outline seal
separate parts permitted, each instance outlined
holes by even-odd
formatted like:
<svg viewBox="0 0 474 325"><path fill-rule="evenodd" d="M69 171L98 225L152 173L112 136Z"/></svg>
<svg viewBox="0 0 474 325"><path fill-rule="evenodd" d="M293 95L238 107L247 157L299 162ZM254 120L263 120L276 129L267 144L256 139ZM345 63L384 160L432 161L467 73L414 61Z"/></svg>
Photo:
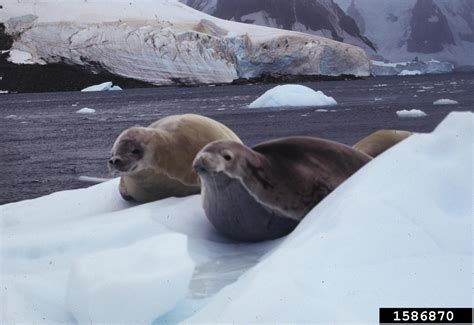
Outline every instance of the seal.
<svg viewBox="0 0 474 325"><path fill-rule="evenodd" d="M231 238L244 241L258 241L278 238L291 232L310 210L338 186L359 169L372 159L369 156L346 145L322 139L309 137L289 137L266 142L250 148L233 141L217 141L209 144L200 151L192 164L201 180L203 206L207 217L217 230Z"/></svg>
<svg viewBox="0 0 474 325"><path fill-rule="evenodd" d="M354 143L353 148L362 152L372 157L376 157L385 151L414 134L413 132L401 130L387 130L383 129L375 132L364 138L355 144Z"/></svg>
<svg viewBox="0 0 474 325"><path fill-rule="evenodd" d="M132 127L122 132L116 140L112 149L112 155L108 163L110 172L121 176L119 189L120 193L125 200L132 200L142 203L158 200L169 197L181 197L199 193L201 188L199 178L192 167L192 162L198 152L207 144L217 140L231 140L240 143L241 141L237 135L223 124L209 118L193 114L184 114L165 117L153 123L147 127Z"/></svg>

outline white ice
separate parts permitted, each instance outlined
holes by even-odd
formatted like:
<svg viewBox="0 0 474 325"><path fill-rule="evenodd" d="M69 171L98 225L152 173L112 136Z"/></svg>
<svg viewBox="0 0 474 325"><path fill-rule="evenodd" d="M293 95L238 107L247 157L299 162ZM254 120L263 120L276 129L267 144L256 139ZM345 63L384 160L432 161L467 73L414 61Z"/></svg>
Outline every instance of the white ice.
<svg viewBox="0 0 474 325"><path fill-rule="evenodd" d="M128 324L137 323L151 324L157 316L164 314L174 308L176 304L186 297L194 268L194 262L190 259L187 249L187 237L181 234L165 234L153 237L123 248L106 250L87 255L75 261L72 266L69 277L68 294L67 299L69 307L78 323L83 324L118 323Z"/></svg>
<svg viewBox="0 0 474 325"><path fill-rule="evenodd" d="M83 92L104 91L114 91L123 90L118 86L114 86L112 82L105 82L103 83L98 85L94 85L81 90Z"/></svg>
<svg viewBox="0 0 474 325"><path fill-rule="evenodd" d="M36 63L32 60L32 55L28 52L15 49L9 51L9 56L7 60L15 64L32 64Z"/></svg>
<svg viewBox="0 0 474 325"><path fill-rule="evenodd" d="M41 198L0 206L1 244L1 323L74 323L87 307L95 314L93 303L116 305L128 298L124 320L141 319L136 309L139 304L147 320L156 317L156 322L176 323L182 321L251 323L300 322L376 322L380 306L471 306L472 218L473 113L453 113L431 134L416 134L375 159L335 190L310 213L291 235L279 240L256 244L234 243L220 236L205 218L198 195L180 199L174 198L136 206L123 201L118 192L118 179L83 189L55 193ZM149 288L157 288L157 278L169 272L170 279L187 278L176 268L189 262L188 254L196 267L184 298L179 283L150 292ZM112 320L119 311L103 307L104 317ZM156 262L168 252L175 261L167 263ZM178 298L183 298L173 310L161 316ZM182 237L176 234L186 235L188 244L184 250ZM85 298L85 292L94 294Z"/></svg>
<svg viewBox="0 0 474 325"><path fill-rule="evenodd" d="M83 114L91 114L96 112L96 110L94 109L88 108L86 107L76 111L76 113Z"/></svg>
<svg viewBox="0 0 474 325"><path fill-rule="evenodd" d="M287 85L283 85L277 86L267 91L248 106L250 108L257 108L280 107L288 106L292 107L311 106L320 106L337 105L337 103L332 97L326 96L322 91L315 91L308 87L300 85L293 85L289 84Z"/></svg>
<svg viewBox="0 0 474 325"><path fill-rule="evenodd" d="M92 183L101 183L106 182L111 180L107 178L102 178L87 176L79 176L78 179L80 181Z"/></svg>
<svg viewBox="0 0 474 325"><path fill-rule="evenodd" d="M421 71L417 70L403 70L397 75L402 76L407 76L420 75L422 74Z"/></svg>
<svg viewBox="0 0 474 325"><path fill-rule="evenodd" d="M426 113L420 110L416 109L412 109L410 110L400 110L396 112L397 116L401 118L416 118L423 117L427 115Z"/></svg>
<svg viewBox="0 0 474 325"><path fill-rule="evenodd" d="M440 99L433 102L434 105L455 105L460 104L456 101L451 99Z"/></svg>

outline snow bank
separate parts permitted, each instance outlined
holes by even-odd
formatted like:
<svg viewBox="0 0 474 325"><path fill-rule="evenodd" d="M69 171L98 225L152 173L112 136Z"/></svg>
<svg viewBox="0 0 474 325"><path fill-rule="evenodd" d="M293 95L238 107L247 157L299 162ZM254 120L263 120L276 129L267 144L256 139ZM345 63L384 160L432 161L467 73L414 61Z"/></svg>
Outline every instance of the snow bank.
<svg viewBox="0 0 474 325"><path fill-rule="evenodd" d="M68 305L79 324L100 323L143 323L150 324L156 318L172 309L180 301L186 297L189 285L194 268L194 263L189 257L187 250L187 241L186 236L178 234L168 234L154 237L123 248L108 250L88 255L79 259L73 264L69 280L68 299Z"/></svg>
<svg viewBox="0 0 474 325"><path fill-rule="evenodd" d="M416 118L423 117L427 115L426 113L420 110L414 109L410 110L400 110L396 112L397 116L401 118Z"/></svg>
<svg viewBox="0 0 474 325"><path fill-rule="evenodd" d="M285 106L295 107L306 106L316 106L337 105L337 102L331 97L327 96L321 91L315 91L308 87L300 85L280 85L269 90L257 99L247 107L252 108L282 107Z"/></svg>
<svg viewBox="0 0 474 325"><path fill-rule="evenodd" d="M460 104L457 101L449 99L441 99L434 101L433 104L436 105L455 105Z"/></svg>
<svg viewBox="0 0 474 325"><path fill-rule="evenodd" d="M76 113L83 114L91 114L96 112L96 110L95 109L87 108L87 107L76 111Z"/></svg>
<svg viewBox="0 0 474 325"><path fill-rule="evenodd" d="M407 76L420 75L422 74L421 71L417 70L403 70L397 75L402 76Z"/></svg>
<svg viewBox="0 0 474 325"><path fill-rule="evenodd" d="M97 315L92 298L106 310L115 303L127 300L116 312L128 310L125 321L138 316L136 308L142 308L144 317L152 319L151 310L163 312L181 298L174 309L158 318L156 322L178 323L182 321L251 323L256 322L345 322L377 323L379 306L471 306L472 214L472 194L473 113L453 113L431 134L414 135L375 159L334 191L310 213L291 235L280 240L256 244L236 243L221 237L210 224L203 213L199 195L179 199L173 198L136 206L123 201L118 192L118 179L84 189L61 192L37 199L0 206L1 246L2 265L0 278L2 309L0 323L74 323L73 313L79 317L89 305L93 315ZM161 281L168 270L170 278L187 280L185 274L177 275L179 265L189 265L188 254L196 265L184 299L182 283L174 282L169 288ZM172 261L160 262L170 250L170 246L177 247ZM185 251L182 237L176 234L186 235L188 243ZM160 290L148 291L148 286ZM121 273L123 281L118 282Z"/></svg>
<svg viewBox="0 0 474 325"><path fill-rule="evenodd" d="M181 294L186 279L182 277L183 283L170 281L169 288L163 283L167 296L163 298L160 292L148 292L146 287L157 288L156 277L152 274L147 280L139 269L145 268L164 279L168 271L170 280L176 278L179 265L188 265L189 260L184 254L182 246L176 246L176 240L167 242L177 234L185 234L188 239L187 252L196 265L191 281L186 287L187 295L173 311L163 316L165 320L188 317L201 307L206 300L258 262L261 256L278 245L279 241L253 245L230 242L218 234L207 220L201 207L200 196L195 196L179 199L174 198L137 206L124 202L118 191L118 178L89 188L55 193L41 198L0 206L1 245L0 250L2 258L0 299L2 303L1 324L27 323L74 323L73 312L79 317L85 312L86 305L93 305L92 297L98 298L109 292L115 292L114 297L106 296L111 305L127 298L127 303L122 307L131 313L124 317L129 320L137 313L137 309L127 309L127 304L137 306L133 300L141 301L140 310L164 312ZM158 259L169 251L177 259L159 263L145 262L149 258ZM106 273L109 264L123 276L123 291L119 291L118 274ZM139 243L148 238L159 248L147 249ZM89 256L101 256L108 261L92 263ZM89 271L100 276L93 281ZM99 316L99 310L90 309L94 316ZM96 301L105 308L105 301ZM80 275L81 283L76 275L70 280L73 274ZM130 273L136 273L138 277L132 278ZM82 282L85 288L79 288ZM86 290L91 295L85 296ZM69 303L64 299L69 296ZM105 315L112 319L113 315Z"/></svg>
<svg viewBox="0 0 474 325"><path fill-rule="evenodd" d="M431 134L416 134L375 159L338 188L309 213L293 233L271 254L237 281L220 292L188 322L265 323L378 323L378 308L383 307L420 306L471 306L472 214L472 193L473 113L457 113L451 115Z"/></svg>
<svg viewBox="0 0 474 325"><path fill-rule="evenodd" d="M104 91L118 91L123 89L118 86L114 86L112 82L105 82L103 83L98 85L94 85L81 90L83 92Z"/></svg>

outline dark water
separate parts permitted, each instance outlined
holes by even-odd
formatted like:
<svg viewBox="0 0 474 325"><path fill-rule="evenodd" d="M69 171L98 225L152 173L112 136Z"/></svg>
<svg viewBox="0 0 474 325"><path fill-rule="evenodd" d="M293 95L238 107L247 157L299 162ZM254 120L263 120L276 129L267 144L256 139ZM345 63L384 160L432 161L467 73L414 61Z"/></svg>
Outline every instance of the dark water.
<svg viewBox="0 0 474 325"><path fill-rule="evenodd" d="M185 113L196 113L211 117L229 126L249 145L273 138L294 135L312 135L350 144L380 128L395 128L429 133L451 111L474 111L474 74L446 74L442 75L406 77L382 77L363 80L306 83L305 85L335 98L340 105L324 108L335 112L317 112L315 107L307 108L264 109L252 110L244 108L265 91L277 85L255 85L184 88L174 87L126 90L121 92L80 93L72 92L0 95L0 204L33 198L57 191L91 186L77 179L82 175L100 177L108 177L106 163L113 142L122 130L135 125L147 125L164 116ZM427 113L428 117L413 119L399 119L395 112L402 109L421 109ZM448 98L458 101L460 105L433 106L433 101L441 98ZM96 109L96 114L77 115L76 111L85 107Z"/></svg>

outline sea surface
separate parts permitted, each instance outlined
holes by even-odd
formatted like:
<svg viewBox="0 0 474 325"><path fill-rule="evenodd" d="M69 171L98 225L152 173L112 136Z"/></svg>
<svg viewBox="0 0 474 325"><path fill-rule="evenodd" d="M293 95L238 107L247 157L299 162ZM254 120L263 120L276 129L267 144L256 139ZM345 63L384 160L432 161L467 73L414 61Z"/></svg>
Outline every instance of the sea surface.
<svg viewBox="0 0 474 325"><path fill-rule="evenodd" d="M163 117L174 114L193 113L208 116L225 124L236 132L246 144L251 145L274 138L296 135L318 136L351 145L378 129L400 129L421 132L431 132L450 111L474 111L474 73L459 73L438 75L368 78L363 80L311 82L304 85L333 97L338 101L338 106L296 108L286 107L275 109L247 109L247 105L276 84L267 84L191 87L168 87L92 93L68 92L13 94L0 94L0 204L35 198L58 191L91 186L91 183L80 181L79 176L108 177L107 164L113 142L124 129L137 125L146 126ZM428 116L420 118L401 119L396 114L396 110L422 109ZM444 98L456 100L460 104L437 106L433 105L433 101ZM86 107L97 111L92 114L80 114L75 112Z"/></svg>

